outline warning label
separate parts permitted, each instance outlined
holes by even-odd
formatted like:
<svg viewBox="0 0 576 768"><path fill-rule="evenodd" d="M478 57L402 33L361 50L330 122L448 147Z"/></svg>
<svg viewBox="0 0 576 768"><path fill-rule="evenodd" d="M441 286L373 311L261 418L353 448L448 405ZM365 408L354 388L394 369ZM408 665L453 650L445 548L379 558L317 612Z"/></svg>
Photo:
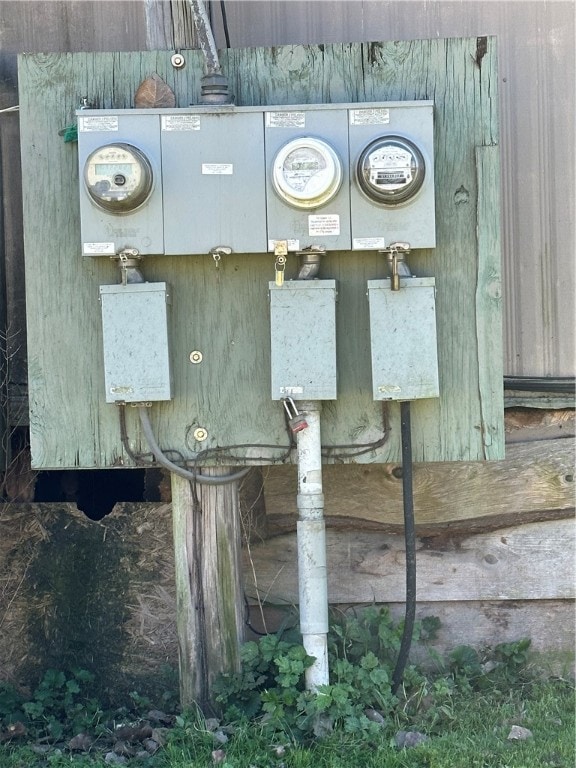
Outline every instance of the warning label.
<svg viewBox="0 0 576 768"><path fill-rule="evenodd" d="M327 236L336 236L340 234L340 216L337 214L325 214L321 215L309 215L308 220L308 232L309 236L316 236L320 235Z"/></svg>

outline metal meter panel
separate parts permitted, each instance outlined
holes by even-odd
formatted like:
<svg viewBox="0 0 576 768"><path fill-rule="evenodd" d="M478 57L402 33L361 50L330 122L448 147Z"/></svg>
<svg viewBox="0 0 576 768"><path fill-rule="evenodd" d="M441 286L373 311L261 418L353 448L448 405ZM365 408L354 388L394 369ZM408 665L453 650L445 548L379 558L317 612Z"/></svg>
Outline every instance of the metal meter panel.
<svg viewBox="0 0 576 768"><path fill-rule="evenodd" d="M100 295L102 318L106 403L120 402L166 401L172 399L172 383L168 337L168 313L169 295L166 282L100 286Z"/></svg>
<svg viewBox="0 0 576 768"><path fill-rule="evenodd" d="M332 400L337 398L336 348L336 327L335 310L337 293L335 280L286 281L280 288L274 282L270 283L271 359L271 388L273 401L292 396L293 400Z"/></svg>
<svg viewBox="0 0 576 768"><path fill-rule="evenodd" d="M160 148L160 124L158 115L136 110L78 110L78 147L82 254L89 256L112 256L125 249L135 249L142 255L164 254L163 214Z"/></svg>
<svg viewBox="0 0 576 768"><path fill-rule="evenodd" d="M219 246L227 247L238 253L263 252L267 250L266 227L265 180L262 111L223 111L221 107L218 112L203 111L193 112L181 110L177 113L161 115L162 157L164 181L164 218L166 253L174 255L206 253Z"/></svg>
<svg viewBox="0 0 576 768"><path fill-rule="evenodd" d="M368 294L369 298L373 395L374 400L409 400L439 397L439 388L435 297L435 278L413 278L401 278L399 291L392 291L390 279L368 281Z"/></svg>
<svg viewBox="0 0 576 768"><path fill-rule="evenodd" d="M351 246L348 147L348 111L340 105L302 105L286 107L270 107L264 114L264 131L266 166L266 189L268 236L268 250L273 252L275 241L286 240L290 251L302 250L311 246L321 246L329 250L349 250Z"/></svg>
<svg viewBox="0 0 576 768"><path fill-rule="evenodd" d="M433 121L433 101L416 102L394 102L368 105L359 104L349 109L349 125L350 163L352 178L350 195L353 250L376 250L385 248L394 242L407 242L411 248L432 248L436 246L435 223Z"/></svg>

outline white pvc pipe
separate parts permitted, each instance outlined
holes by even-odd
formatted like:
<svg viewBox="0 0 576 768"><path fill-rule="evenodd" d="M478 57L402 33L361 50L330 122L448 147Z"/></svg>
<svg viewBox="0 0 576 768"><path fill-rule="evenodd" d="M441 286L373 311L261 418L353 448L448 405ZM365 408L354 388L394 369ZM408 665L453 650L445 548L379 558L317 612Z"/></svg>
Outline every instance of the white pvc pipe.
<svg viewBox="0 0 576 768"><path fill-rule="evenodd" d="M297 528L300 623L304 646L308 655L316 660L306 672L306 688L313 691L329 682L327 643L328 621L328 601L324 506L324 498L322 490L322 472L320 419L321 401L299 402L300 409L305 416L309 427L297 433L298 479L298 490L297 503L299 514Z"/></svg>

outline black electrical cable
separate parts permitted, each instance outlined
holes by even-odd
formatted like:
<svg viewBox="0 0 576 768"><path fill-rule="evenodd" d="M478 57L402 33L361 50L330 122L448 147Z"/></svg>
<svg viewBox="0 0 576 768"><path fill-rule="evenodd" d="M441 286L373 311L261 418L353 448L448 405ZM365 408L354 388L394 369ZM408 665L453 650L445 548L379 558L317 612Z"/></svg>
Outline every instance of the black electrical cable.
<svg viewBox="0 0 576 768"><path fill-rule="evenodd" d="M406 595L405 616L402 640L396 665L392 679L392 693L396 692L402 680L411 645L415 619L416 599L416 544L413 497L413 477L410 408L410 401L404 401L400 403L401 411L402 480L404 520L404 529L406 557Z"/></svg>
<svg viewBox="0 0 576 768"><path fill-rule="evenodd" d="M225 37L226 47L228 50L230 47L230 41L228 25L226 9L225 0L220 0L220 5L223 27Z"/></svg>
<svg viewBox="0 0 576 768"><path fill-rule="evenodd" d="M557 393L574 395L576 392L576 381L575 377L547 377L525 376L504 376L504 389L508 390Z"/></svg>

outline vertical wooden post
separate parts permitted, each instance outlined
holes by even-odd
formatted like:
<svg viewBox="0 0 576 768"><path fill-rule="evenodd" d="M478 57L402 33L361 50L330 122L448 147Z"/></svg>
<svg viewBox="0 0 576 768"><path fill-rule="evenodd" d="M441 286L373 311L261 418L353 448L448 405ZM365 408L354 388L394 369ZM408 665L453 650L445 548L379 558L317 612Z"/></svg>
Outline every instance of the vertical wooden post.
<svg viewBox="0 0 576 768"><path fill-rule="evenodd" d="M243 634L243 595L241 577L239 495L237 482L223 485L197 485L195 490L185 478L171 474L176 588L177 629L179 645L180 680L180 695L182 707L189 707L196 704L204 711L210 706L212 684L219 673L239 670L239 649ZM220 467L202 470L203 474L219 475L228 473L231 469Z"/></svg>

